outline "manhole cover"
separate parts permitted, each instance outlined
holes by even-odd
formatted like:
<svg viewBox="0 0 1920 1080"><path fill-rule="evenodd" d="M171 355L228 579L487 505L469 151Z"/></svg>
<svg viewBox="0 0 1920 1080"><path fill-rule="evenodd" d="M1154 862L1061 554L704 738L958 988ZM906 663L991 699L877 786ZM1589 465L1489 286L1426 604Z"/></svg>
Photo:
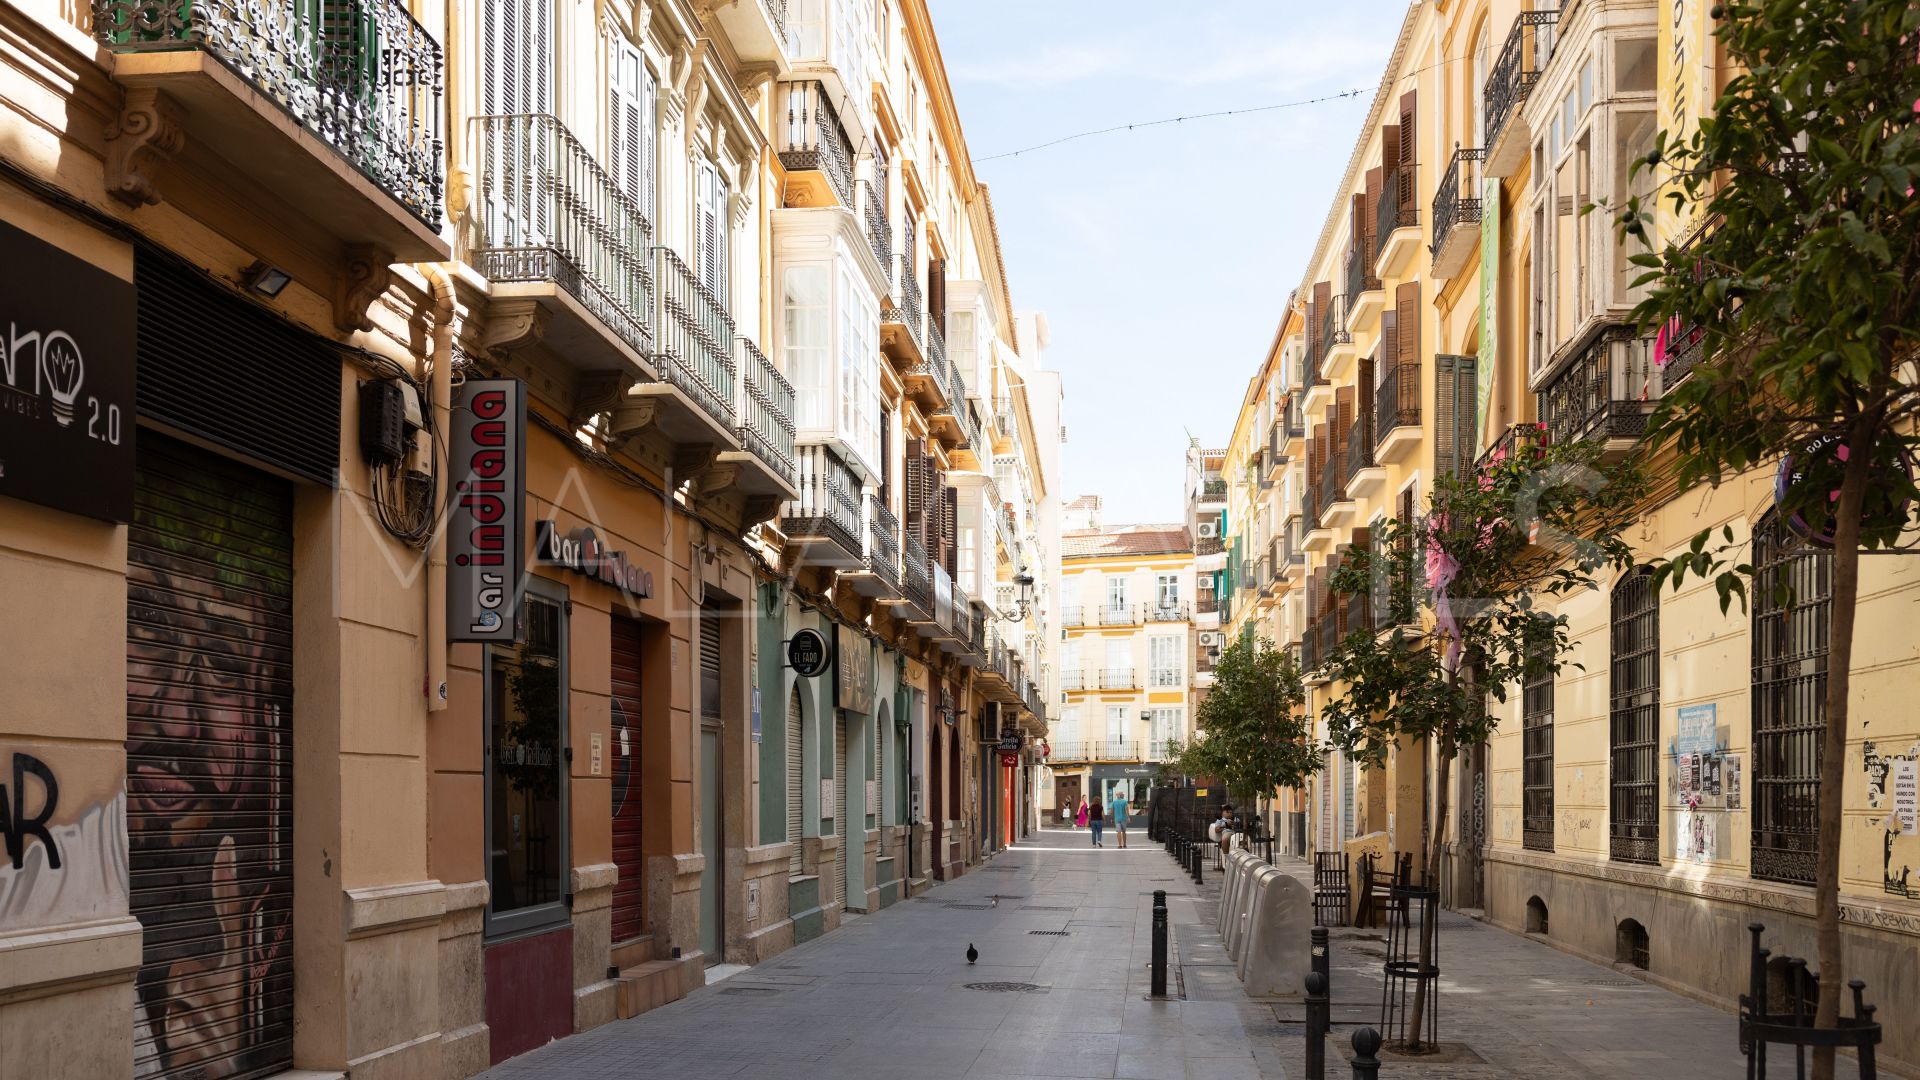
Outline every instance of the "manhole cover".
<svg viewBox="0 0 1920 1080"><path fill-rule="evenodd" d="M781 993L782 989L762 987L730 987L721 989L720 994L740 996L766 996Z"/></svg>
<svg viewBox="0 0 1920 1080"><path fill-rule="evenodd" d="M1028 993L1043 992L1045 988L1035 984L1016 982L979 982L964 984L964 988L969 990L991 992Z"/></svg>
<svg viewBox="0 0 1920 1080"><path fill-rule="evenodd" d="M1028 935L1041 936L1069 936L1069 932L1064 930L1057 931L1051 930L1030 930Z"/></svg>

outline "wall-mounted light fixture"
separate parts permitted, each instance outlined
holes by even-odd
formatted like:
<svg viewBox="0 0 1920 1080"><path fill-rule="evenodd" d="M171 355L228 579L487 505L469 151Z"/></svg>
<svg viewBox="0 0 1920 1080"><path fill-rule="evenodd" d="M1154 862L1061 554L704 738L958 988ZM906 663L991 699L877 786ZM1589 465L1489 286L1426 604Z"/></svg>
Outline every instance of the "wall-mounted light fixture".
<svg viewBox="0 0 1920 1080"><path fill-rule="evenodd" d="M1029 614L1032 598L1032 592L1035 581L1034 577L1023 569L1015 575L1013 580L1018 589L1016 606L1013 610L997 612L1002 620L1012 622L1024 622Z"/></svg>
<svg viewBox="0 0 1920 1080"><path fill-rule="evenodd" d="M292 280L289 273L277 267L267 264L263 261L256 261L242 272L242 280L249 290L268 298L276 298Z"/></svg>

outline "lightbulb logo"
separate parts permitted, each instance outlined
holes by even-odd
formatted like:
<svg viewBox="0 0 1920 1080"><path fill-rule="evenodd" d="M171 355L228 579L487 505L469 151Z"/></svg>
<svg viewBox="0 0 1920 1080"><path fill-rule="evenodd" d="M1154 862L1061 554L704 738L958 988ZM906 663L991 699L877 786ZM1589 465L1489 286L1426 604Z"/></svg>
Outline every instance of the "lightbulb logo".
<svg viewBox="0 0 1920 1080"><path fill-rule="evenodd" d="M62 331L55 330L47 333L41 343L40 356L42 370L52 397L54 418L63 427L69 426L73 418L73 404L84 379L84 363L79 349L69 335Z"/></svg>

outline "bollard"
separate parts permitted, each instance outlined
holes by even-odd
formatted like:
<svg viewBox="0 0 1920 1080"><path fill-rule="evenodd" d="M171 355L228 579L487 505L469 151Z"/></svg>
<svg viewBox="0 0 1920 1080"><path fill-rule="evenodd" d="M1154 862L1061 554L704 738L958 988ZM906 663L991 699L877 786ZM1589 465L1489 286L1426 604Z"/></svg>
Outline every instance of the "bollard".
<svg viewBox="0 0 1920 1080"><path fill-rule="evenodd" d="M1310 932L1310 966L1312 971L1320 975L1326 988L1323 992L1330 997L1331 993L1330 966L1330 952L1327 928L1323 927L1313 927Z"/></svg>
<svg viewBox="0 0 1920 1080"><path fill-rule="evenodd" d="M1202 881L1204 856L1200 845L1196 844L1193 848L1191 856L1191 871L1194 882L1199 885Z"/></svg>
<svg viewBox="0 0 1920 1080"><path fill-rule="evenodd" d="M1381 1064L1375 1055L1382 1045L1382 1038L1372 1027L1361 1027L1352 1037L1352 1045L1355 1053L1351 1061L1352 1080L1378 1080Z"/></svg>
<svg viewBox="0 0 1920 1080"><path fill-rule="evenodd" d="M1317 971L1308 973L1305 980L1306 992L1306 1080L1325 1080L1325 1040L1330 1020L1330 1003L1326 993L1326 977Z"/></svg>
<svg viewBox="0 0 1920 1080"><path fill-rule="evenodd" d="M1164 997L1167 992L1168 940L1168 913L1165 890L1155 890L1152 913L1151 968L1151 980L1150 995L1156 997Z"/></svg>

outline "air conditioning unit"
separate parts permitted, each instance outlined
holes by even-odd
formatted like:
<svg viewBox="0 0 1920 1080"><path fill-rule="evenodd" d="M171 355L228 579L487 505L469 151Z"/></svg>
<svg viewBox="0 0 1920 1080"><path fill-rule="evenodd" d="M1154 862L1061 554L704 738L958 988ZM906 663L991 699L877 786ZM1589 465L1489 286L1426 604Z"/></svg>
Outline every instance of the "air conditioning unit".
<svg viewBox="0 0 1920 1080"><path fill-rule="evenodd" d="M1204 631L1199 634L1199 642L1204 647L1216 647L1220 645L1222 636L1219 632L1209 631Z"/></svg>
<svg viewBox="0 0 1920 1080"><path fill-rule="evenodd" d="M1201 538L1217 538L1217 523L1209 521L1207 522L1201 522L1198 527L1198 533Z"/></svg>

